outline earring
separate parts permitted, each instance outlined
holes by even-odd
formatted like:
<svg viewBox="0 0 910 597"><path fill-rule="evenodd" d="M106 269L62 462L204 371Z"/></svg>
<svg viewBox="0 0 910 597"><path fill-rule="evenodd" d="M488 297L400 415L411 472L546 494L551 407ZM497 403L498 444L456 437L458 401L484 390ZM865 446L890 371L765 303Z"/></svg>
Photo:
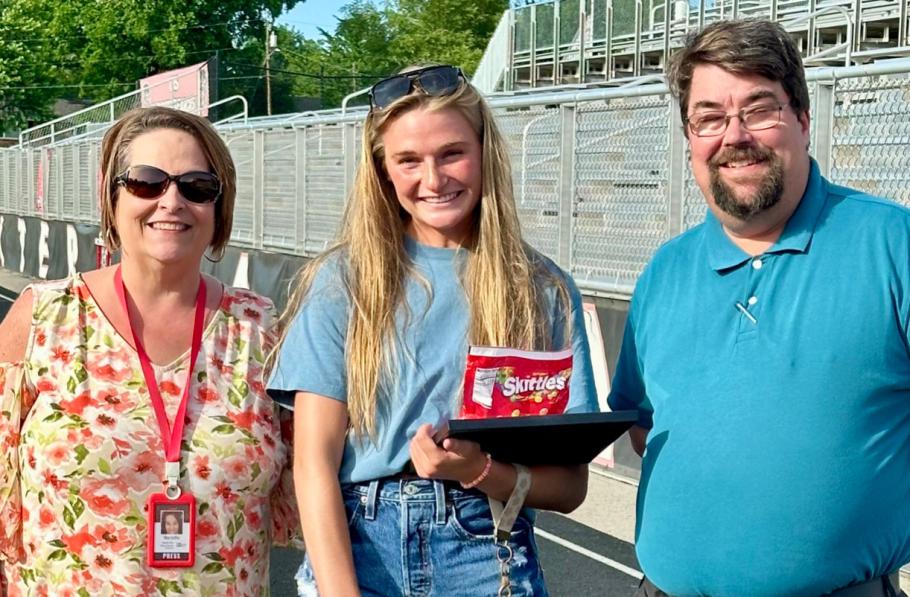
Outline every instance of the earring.
<svg viewBox="0 0 910 597"><path fill-rule="evenodd" d="M206 252L204 255L205 259L212 263L218 263L224 258L226 247L222 247L216 254L214 252L211 258Z"/></svg>

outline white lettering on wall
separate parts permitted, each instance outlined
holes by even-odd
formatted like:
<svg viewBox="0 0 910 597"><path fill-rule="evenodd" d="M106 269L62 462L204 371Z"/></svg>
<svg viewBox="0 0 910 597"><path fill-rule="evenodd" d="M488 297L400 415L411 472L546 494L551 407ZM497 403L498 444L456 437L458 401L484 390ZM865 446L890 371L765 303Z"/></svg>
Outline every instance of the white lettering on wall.
<svg viewBox="0 0 910 597"><path fill-rule="evenodd" d="M24 274L25 268L25 256L26 234L26 224L24 220L18 217L18 225L20 253L19 272Z"/></svg>
<svg viewBox="0 0 910 597"><path fill-rule="evenodd" d="M49 233L49 227L46 221L40 220L39 225L38 261L38 277L46 280L49 267L49 249L47 241Z"/></svg>
<svg viewBox="0 0 910 597"><path fill-rule="evenodd" d="M249 289L248 273L249 261L247 252L241 252L239 256L237 267L232 285L233 286L239 288Z"/></svg>
<svg viewBox="0 0 910 597"><path fill-rule="evenodd" d="M70 224L66 224L66 241L67 276L73 276L76 272L76 266L79 252L78 249L78 236L75 227Z"/></svg>

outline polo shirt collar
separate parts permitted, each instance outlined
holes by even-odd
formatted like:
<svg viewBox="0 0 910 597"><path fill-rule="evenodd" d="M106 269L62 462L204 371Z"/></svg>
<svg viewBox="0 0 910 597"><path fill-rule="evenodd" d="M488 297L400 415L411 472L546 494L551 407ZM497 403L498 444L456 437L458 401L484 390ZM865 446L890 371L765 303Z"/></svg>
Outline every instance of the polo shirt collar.
<svg viewBox="0 0 910 597"><path fill-rule="evenodd" d="M810 157L810 172L805 192L796 209L788 221L780 238L766 253L795 252L805 252L809 246L826 199L826 182L820 173L817 163ZM733 243L724 231L722 225L709 208L705 220L705 239L709 263L712 269L719 271L736 267L751 259L749 255Z"/></svg>

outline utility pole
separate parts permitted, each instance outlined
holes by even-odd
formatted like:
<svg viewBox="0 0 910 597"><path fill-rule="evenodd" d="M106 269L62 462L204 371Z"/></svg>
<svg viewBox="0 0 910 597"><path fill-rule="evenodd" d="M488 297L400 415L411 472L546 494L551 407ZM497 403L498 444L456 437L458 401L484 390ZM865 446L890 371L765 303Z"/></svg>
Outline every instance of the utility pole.
<svg viewBox="0 0 910 597"><path fill-rule="evenodd" d="M220 50L216 49L214 57L210 62L210 71L209 75L210 85L211 102L217 102L220 98Z"/></svg>
<svg viewBox="0 0 910 597"><path fill-rule="evenodd" d="M270 71L270 62L271 54L277 50L277 34L273 31L271 22L266 23L265 54L264 64L265 74L266 100L267 115L272 115L272 110Z"/></svg>

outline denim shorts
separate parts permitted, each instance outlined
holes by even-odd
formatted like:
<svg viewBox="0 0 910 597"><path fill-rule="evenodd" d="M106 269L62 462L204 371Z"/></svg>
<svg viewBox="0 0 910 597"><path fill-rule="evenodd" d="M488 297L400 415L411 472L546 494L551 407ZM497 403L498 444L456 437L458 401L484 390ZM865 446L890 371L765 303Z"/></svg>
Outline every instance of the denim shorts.
<svg viewBox="0 0 910 597"><path fill-rule="evenodd" d="M501 570L493 534L493 523L486 495L476 490L463 490L449 483L420 479L412 480L389 478L362 484L346 485L342 487L358 583L362 596L453 597L497 596L501 582ZM512 596L548 596L539 559L530 512L526 509L519 517L512 530L510 541L512 556L509 574ZM297 573L299 595L308 597L319 595L308 557Z"/></svg>

